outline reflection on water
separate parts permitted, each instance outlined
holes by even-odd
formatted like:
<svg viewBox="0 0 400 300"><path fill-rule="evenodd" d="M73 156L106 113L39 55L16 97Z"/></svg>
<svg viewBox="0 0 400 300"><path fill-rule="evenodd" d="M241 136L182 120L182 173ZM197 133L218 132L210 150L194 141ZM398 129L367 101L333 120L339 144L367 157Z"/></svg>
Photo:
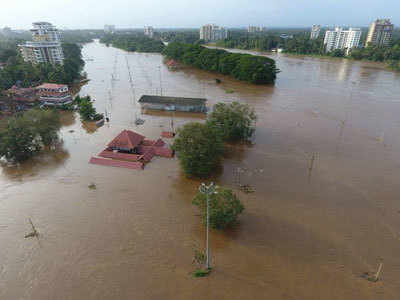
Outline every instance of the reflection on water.
<svg viewBox="0 0 400 300"><path fill-rule="evenodd" d="M61 134L66 152L58 161L45 155L16 169L1 168L0 180L0 299L284 299L398 299L400 268L400 204L398 200L400 171L399 75L374 64L338 59L295 57L271 53L281 71L275 86L253 86L228 77L188 68L172 72L166 68L159 54L129 53L95 43L84 45L84 56L93 58L84 68L91 80L80 93L94 97L97 111L110 116L110 123L89 133L74 113L66 114ZM203 246L205 231L191 201L200 181L183 177L177 159L154 158L142 172L87 164L90 156L100 152L111 139L123 129L132 129L154 140L170 125L170 115L162 113L143 114L136 102L142 94L162 94L167 96L206 97L209 103L239 101L250 104L258 112L257 129L252 145L230 145L219 171L210 180L235 188L239 168L241 182L254 188L255 193L247 194L237 191L246 208L239 226L227 232L211 232L213 274L206 280L193 280L188 273L192 270L193 245ZM24 239L30 217L41 234L41 248L34 241ZM360 277L363 272L374 272L382 259L384 264L381 282L371 283ZM190 121L203 121L195 115L175 115L174 124L176 128ZM135 126L136 117L146 121L143 125ZM96 183L95 191L88 188L90 183ZM315 154L311 177L310 165ZM215 77L223 81L216 85Z"/></svg>

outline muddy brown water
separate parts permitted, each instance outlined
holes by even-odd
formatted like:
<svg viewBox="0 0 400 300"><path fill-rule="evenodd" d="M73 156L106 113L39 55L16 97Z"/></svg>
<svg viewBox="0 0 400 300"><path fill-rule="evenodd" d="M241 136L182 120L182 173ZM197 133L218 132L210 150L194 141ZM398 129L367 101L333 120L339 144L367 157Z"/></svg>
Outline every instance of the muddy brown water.
<svg viewBox="0 0 400 300"><path fill-rule="evenodd" d="M0 299L343 299L399 299L400 295L400 138L400 75L369 63L340 60L272 55L281 71L275 86L255 86L198 70L167 71L159 54L129 53L95 43L84 45L83 54L88 60L85 69L91 81L80 92L94 97L97 110L108 113L111 123L99 129L82 125L78 116L68 113L63 115L63 149L54 154L45 153L19 167L0 167ZM253 146L231 146L220 172L215 179L219 184L234 187L236 168L242 168L241 182L252 186L256 192L248 195L238 192L246 208L237 228L223 232L211 232L213 274L209 278L195 279L190 276L194 247L204 247L205 232L191 200L200 181L186 179L182 176L176 159L155 158L142 172L87 164L90 156L100 152L108 141L123 129L131 129L154 139L170 126L170 116L166 114L141 114L134 102L141 94L157 94L162 90L163 94L207 98L210 104L235 100L247 103L256 109L259 118ZM384 263L380 282L371 283L360 276L365 272L375 272L380 262ZM177 115L173 120L177 127L189 121L203 121L196 116ZM39 239L25 239L24 235L30 232L29 217L40 232ZM135 117L145 119L144 125L134 126ZM134 94L129 83L127 61L131 72ZM92 182L98 187L94 190L87 188ZM219 86L215 82L216 76L223 81ZM313 169L309 171L313 155Z"/></svg>

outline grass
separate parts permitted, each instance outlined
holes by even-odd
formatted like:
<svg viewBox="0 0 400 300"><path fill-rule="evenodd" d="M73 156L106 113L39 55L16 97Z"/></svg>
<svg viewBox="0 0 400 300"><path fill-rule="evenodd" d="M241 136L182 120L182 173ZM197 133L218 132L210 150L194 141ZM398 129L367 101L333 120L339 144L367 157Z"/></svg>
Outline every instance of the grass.
<svg viewBox="0 0 400 300"><path fill-rule="evenodd" d="M204 277L208 276L211 272L211 268L209 269L198 269L196 270L192 273L193 277L198 278Z"/></svg>
<svg viewBox="0 0 400 300"><path fill-rule="evenodd" d="M224 91L228 94L236 93L235 92L235 90L231 89Z"/></svg>

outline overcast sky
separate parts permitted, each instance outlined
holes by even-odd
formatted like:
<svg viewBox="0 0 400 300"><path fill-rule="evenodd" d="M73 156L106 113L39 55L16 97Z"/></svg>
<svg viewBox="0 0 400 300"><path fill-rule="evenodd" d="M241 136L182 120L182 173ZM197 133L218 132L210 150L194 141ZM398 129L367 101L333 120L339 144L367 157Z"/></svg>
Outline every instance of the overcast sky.
<svg viewBox="0 0 400 300"><path fill-rule="evenodd" d="M148 24L157 27L198 27L203 24L214 23L229 27L238 27L251 25L263 25L268 27L291 26L309 26L313 24L332 25L367 26L370 22L379 17L390 18L395 25L400 25L400 0L239 0L114 0L0 0L0 27L9 26L15 29L29 29L33 21L48 21L61 28L77 29L82 28L103 28L104 24L114 24L120 28L138 28Z"/></svg>

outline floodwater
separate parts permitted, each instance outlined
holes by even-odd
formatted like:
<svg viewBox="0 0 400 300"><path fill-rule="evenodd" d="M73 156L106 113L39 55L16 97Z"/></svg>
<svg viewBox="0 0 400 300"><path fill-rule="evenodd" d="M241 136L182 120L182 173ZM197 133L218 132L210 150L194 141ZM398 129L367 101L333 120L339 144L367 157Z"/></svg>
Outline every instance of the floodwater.
<svg viewBox="0 0 400 300"><path fill-rule="evenodd" d="M273 55L281 72L275 86L253 86L227 77L189 69L172 72L164 67L161 55L129 53L94 42L84 46L83 53L87 61L85 69L91 81L80 91L93 97L98 111L107 113L111 120L110 124L98 129L82 124L77 115L63 113L63 149L54 154L44 154L19 167L1 166L0 174L0 299L328 299L399 299L400 295L400 110L400 75L373 64L339 59L326 59ZM212 274L208 278L194 279L190 274L196 267L192 263L194 249L204 247L205 232L191 199L201 181L184 179L176 159L155 158L142 172L87 164L89 158L102 150L108 141L123 129L132 129L150 138L157 138L162 131L170 128L170 114L141 114L134 102L143 94L160 94L164 95L207 97L209 103L239 101L250 104L258 113L257 129L252 146L230 146L221 170L214 180L219 184L234 188L239 167L241 184L250 184L256 191L250 195L237 191L246 208L236 229L211 233ZM195 115L176 114L174 121L176 128L189 121L203 121ZM361 277L364 272L374 273L383 261L380 281L373 283ZM39 239L25 239L24 235L31 231L29 217L40 233ZM134 126L136 117L146 120L143 126ZM96 183L96 190L87 188L90 183ZM219 86L215 82L216 76L223 81Z"/></svg>

